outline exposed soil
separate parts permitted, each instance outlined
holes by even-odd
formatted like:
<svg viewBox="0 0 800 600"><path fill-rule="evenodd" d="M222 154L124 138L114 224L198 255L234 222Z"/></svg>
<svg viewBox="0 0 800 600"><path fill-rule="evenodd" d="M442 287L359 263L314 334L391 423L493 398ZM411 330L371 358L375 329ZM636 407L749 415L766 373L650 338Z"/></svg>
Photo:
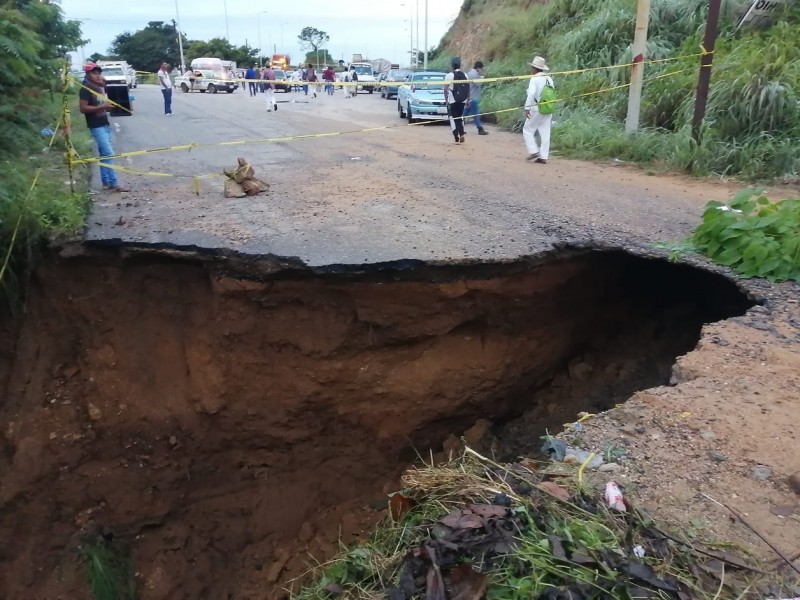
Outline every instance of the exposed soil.
<svg viewBox="0 0 800 600"><path fill-rule="evenodd" d="M263 260L93 250L81 256L49 260L34 276L13 357L3 355L3 450L0 468L0 530L5 541L0 557L2 598L88 598L82 567L71 550L90 532L111 534L130 543L142 598L274 598L283 582L335 551L339 539L349 542L384 513L386 493L416 454L439 451L449 434L468 431L483 418L501 425L527 414L529 442L584 410L604 410L638 390L668 383L674 359L695 346L703 323L743 314L754 303L728 279L692 267L615 252L565 251L514 263L374 270L324 275ZM683 359L682 373L692 373L691 361Z"/></svg>

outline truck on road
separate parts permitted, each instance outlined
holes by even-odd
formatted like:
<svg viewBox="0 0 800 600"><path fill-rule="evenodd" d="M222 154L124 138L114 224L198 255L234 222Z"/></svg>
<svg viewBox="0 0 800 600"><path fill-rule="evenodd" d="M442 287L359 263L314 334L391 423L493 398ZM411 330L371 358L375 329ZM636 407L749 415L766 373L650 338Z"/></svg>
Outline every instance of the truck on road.
<svg viewBox="0 0 800 600"><path fill-rule="evenodd" d="M358 75L359 88L371 94L375 91L377 84L377 79L371 62L367 61L355 61L355 60L348 65L348 71L355 70ZM361 54L354 54L353 57L361 58Z"/></svg>

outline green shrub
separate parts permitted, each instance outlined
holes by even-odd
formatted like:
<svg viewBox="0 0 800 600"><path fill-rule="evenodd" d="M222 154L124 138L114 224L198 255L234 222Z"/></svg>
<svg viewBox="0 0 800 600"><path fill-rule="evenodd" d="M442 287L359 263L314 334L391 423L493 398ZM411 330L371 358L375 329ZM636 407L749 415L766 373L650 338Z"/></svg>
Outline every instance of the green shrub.
<svg viewBox="0 0 800 600"><path fill-rule="evenodd" d="M800 200L786 200L774 203L750 190L745 190L733 199L729 206L719 202L710 202L706 207L702 222L695 230L691 239L696 249L718 263L730 267L744 277L763 277L771 281L800 280Z"/></svg>

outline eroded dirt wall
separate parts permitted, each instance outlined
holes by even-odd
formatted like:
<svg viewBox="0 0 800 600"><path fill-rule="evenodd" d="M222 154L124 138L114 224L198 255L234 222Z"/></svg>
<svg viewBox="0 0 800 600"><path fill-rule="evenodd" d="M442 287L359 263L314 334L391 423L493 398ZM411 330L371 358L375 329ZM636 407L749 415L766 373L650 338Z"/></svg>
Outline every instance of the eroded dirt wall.
<svg viewBox="0 0 800 600"><path fill-rule="evenodd" d="M30 288L27 309L12 358L6 360L7 381L0 410L4 436L0 480L0 580L4 598L86 598L88 593L72 549L87 532L102 531L130 541L142 598L277 598L273 587L304 568L309 551L321 558L381 514L385 494L414 451L440 450L444 438L484 417L500 423L535 409L540 398L560 402L548 387L577 357L589 353L633 358L646 364L634 378L620 369L606 373L615 390L662 383L675 356L692 348L702 322L742 313L750 304L730 282L701 271L617 253L585 253L511 265L426 268L413 272L316 275L288 271L248 280L232 276L218 264L153 256L129 258L88 257L54 261L38 269ZM561 400L570 415L602 399L602 393Z"/></svg>

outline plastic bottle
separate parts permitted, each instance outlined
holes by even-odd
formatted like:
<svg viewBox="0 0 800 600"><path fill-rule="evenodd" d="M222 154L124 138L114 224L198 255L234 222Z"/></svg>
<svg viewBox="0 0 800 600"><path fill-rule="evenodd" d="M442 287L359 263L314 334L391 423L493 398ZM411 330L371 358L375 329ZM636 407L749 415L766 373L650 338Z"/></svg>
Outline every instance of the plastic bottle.
<svg viewBox="0 0 800 600"><path fill-rule="evenodd" d="M606 484L605 495L605 499L609 507L620 512L625 512L627 511L623 495L617 483L613 481L611 481Z"/></svg>

